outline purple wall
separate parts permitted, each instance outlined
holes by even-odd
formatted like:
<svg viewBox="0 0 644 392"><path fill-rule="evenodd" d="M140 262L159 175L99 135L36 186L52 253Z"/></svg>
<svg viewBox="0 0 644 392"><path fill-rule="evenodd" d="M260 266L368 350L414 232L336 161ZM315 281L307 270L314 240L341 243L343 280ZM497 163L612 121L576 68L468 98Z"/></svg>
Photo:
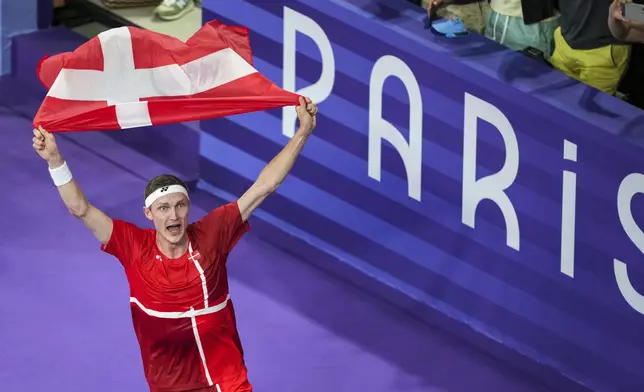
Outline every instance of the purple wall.
<svg viewBox="0 0 644 392"><path fill-rule="evenodd" d="M474 34L461 40L441 40L422 28L423 11L399 0L228 2L204 1L204 19L249 26L257 69L285 88L295 90L321 103L318 128L290 177L264 205L260 217L309 245L300 255L311 260L318 251L337 261L326 266L340 276L353 270L358 284L433 322L448 325L480 346L556 384L562 377L598 391L636 391L643 387L644 333L644 195L644 160L641 148L644 112L590 88ZM293 108L201 122L201 187L227 199L240 196L265 164L282 148L294 126Z"/></svg>

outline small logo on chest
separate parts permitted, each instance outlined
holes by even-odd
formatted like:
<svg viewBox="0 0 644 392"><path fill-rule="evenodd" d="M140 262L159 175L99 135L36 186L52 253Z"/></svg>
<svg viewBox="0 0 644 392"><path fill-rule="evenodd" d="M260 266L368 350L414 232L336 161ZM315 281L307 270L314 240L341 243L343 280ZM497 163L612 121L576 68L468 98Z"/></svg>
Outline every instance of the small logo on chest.
<svg viewBox="0 0 644 392"><path fill-rule="evenodd" d="M190 253L189 258L194 261L199 260L200 258L200 253L197 251L193 251L195 252Z"/></svg>

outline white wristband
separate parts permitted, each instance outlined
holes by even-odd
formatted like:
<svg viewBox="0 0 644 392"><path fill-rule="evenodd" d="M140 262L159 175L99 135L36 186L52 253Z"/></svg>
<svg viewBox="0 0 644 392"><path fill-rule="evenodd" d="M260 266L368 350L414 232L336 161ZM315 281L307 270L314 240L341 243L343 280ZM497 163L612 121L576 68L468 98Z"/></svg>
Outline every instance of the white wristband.
<svg viewBox="0 0 644 392"><path fill-rule="evenodd" d="M70 182L73 177L71 172L66 162L64 162L63 165L54 169L49 169L50 174L54 182L57 187L62 186Z"/></svg>

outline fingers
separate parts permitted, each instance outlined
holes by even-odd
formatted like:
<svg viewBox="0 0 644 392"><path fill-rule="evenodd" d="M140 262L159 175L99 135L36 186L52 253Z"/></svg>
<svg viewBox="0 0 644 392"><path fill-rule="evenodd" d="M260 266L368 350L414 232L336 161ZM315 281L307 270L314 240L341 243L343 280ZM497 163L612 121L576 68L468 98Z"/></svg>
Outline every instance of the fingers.
<svg viewBox="0 0 644 392"><path fill-rule="evenodd" d="M46 130L39 126L37 129L33 129L33 131L34 137L32 138L33 148L37 151L41 151L45 149L46 145L46 136L47 136L51 137L51 133L50 135Z"/></svg>
<svg viewBox="0 0 644 392"><path fill-rule="evenodd" d="M38 129L43 136L47 139L53 138L53 135L47 131L41 126L39 124Z"/></svg>
<svg viewBox="0 0 644 392"><path fill-rule="evenodd" d="M306 108L306 102L304 97L301 96L298 98L299 102L299 106L297 106L295 107L296 113L300 116L305 112Z"/></svg>
<svg viewBox="0 0 644 392"><path fill-rule="evenodd" d="M302 113L304 111L308 112L311 116L315 116L317 114L318 110L317 106L312 102L310 98L301 96L300 95L299 100L300 105L296 107L296 110L298 114Z"/></svg>
<svg viewBox="0 0 644 392"><path fill-rule="evenodd" d="M623 22L630 23L630 20L626 18L623 14L623 12L620 4L614 11L612 14L612 17L617 20Z"/></svg>
<svg viewBox="0 0 644 392"><path fill-rule="evenodd" d="M314 116L316 115L318 110L316 105L315 104L311 102L311 103L308 103L305 108L309 115ZM310 100L308 101L310 102Z"/></svg>
<svg viewBox="0 0 644 392"><path fill-rule="evenodd" d="M34 128L33 132L34 136L32 139L33 147L37 150L41 150L45 148L45 139L40 130Z"/></svg>
<svg viewBox="0 0 644 392"><path fill-rule="evenodd" d="M629 3L633 1L630 0L614 0L612 4L611 5L611 13L610 17L618 21L620 21L626 23L631 23L631 21L625 17L624 18L623 12L624 8L623 8L625 3Z"/></svg>
<svg viewBox="0 0 644 392"><path fill-rule="evenodd" d="M43 136L37 137L39 136L35 136L32 138L32 142L35 149L40 150L44 149L45 147L45 142L44 138L41 137Z"/></svg>
<svg viewBox="0 0 644 392"><path fill-rule="evenodd" d="M317 114L318 110L317 106L315 104L311 103L309 104L308 104L306 109L308 113L312 116L314 116Z"/></svg>

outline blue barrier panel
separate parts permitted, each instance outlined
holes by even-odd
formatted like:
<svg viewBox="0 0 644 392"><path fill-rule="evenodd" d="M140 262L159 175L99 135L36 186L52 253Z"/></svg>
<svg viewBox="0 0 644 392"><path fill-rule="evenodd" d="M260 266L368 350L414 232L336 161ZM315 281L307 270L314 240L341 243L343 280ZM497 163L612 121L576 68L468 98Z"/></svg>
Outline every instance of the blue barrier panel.
<svg viewBox="0 0 644 392"><path fill-rule="evenodd" d="M38 26L39 3L35 0L0 0L0 75L6 74L11 72L11 37L20 34L26 33L37 30Z"/></svg>
<svg viewBox="0 0 644 392"><path fill-rule="evenodd" d="M4 62L3 58L7 55L4 52L6 51L5 47L8 41L8 38L5 38L5 29L3 21L3 0L0 0L0 75L2 75L9 72L5 70Z"/></svg>
<svg viewBox="0 0 644 392"><path fill-rule="evenodd" d="M568 78L528 58L473 34L457 41L432 37L422 26L423 14L404 1L394 0L204 1L204 18L250 27L256 68L279 85L321 102L318 127L289 178L263 207L261 214L274 224L415 301L414 312L436 311L475 330L482 340L494 341L595 390L644 391L644 224L644 159L639 144L644 127L644 112ZM221 195L238 196L251 184L265 164L284 146L296 123L293 107L202 122L201 148L201 186Z"/></svg>

